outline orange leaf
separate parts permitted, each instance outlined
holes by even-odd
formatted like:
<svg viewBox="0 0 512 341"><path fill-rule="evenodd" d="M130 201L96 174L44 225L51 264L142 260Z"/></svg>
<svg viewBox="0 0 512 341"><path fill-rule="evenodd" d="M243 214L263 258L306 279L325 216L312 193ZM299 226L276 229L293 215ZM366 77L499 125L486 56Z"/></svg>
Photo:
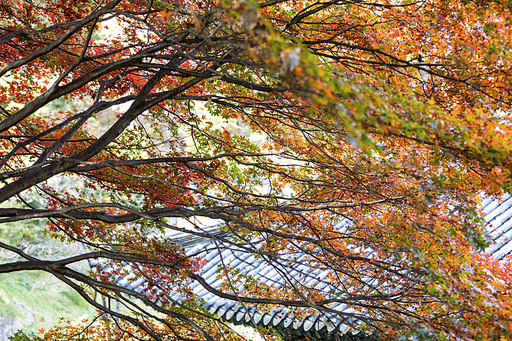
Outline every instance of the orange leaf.
<svg viewBox="0 0 512 341"><path fill-rule="evenodd" d="M175 12L167 8L161 10L159 14L165 20L169 20L171 16L172 16L176 13Z"/></svg>

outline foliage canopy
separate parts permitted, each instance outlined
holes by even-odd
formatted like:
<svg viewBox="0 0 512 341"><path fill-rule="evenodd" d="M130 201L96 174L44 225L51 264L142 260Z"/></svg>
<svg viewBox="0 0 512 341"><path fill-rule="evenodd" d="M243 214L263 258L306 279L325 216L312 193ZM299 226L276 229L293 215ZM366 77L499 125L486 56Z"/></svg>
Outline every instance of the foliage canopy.
<svg viewBox="0 0 512 341"><path fill-rule="evenodd" d="M498 196L511 188L512 19L510 3L494 1L391 0L269 1L192 0L34 1L8 0L1 2L0 133L0 223L22 222L33 218L46 218L51 236L87 246L83 254L53 261L25 253L18 245L0 244L1 248L16 253L21 259L0 265L0 273L28 270L46 270L73 288L106 317L80 326L55 327L45 337L83 335L82 327L100 337L217 339L227 332L220 322L201 310L187 286L192 281L202 282L203 254L188 255L172 238L174 232L209 238L254 254L286 275L299 263L329 272L325 280L333 289L329 292L291 284L262 290L254 278L241 294L229 284L241 278L240 270L226 266L218 273L227 283L217 295L246 304L278 306L327 312L332 302L343 302L357 311L349 315L362 323L351 327L367 329L387 340L414 333L429 339L510 339L512 307L510 261L495 261L480 252L486 246L478 204L482 196ZM126 266L148 281L142 295L115 284L115 276L122 275ZM112 272L87 276L72 269L72 263L94 259L108 260ZM220 221L228 237L214 237L198 225L203 217ZM92 298L97 295L122 304L121 312ZM44 199L44 207L37 207L25 199L30 192ZM170 293L182 292L186 299L172 303ZM189 227L178 224L174 218L190 221ZM55 184L64 180L70 184L66 190Z"/></svg>

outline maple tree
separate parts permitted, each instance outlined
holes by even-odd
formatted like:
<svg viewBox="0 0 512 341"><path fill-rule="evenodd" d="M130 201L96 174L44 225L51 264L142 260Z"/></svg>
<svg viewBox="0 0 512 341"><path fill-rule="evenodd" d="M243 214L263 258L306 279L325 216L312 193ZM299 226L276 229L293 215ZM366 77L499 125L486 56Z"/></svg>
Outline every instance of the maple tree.
<svg viewBox="0 0 512 341"><path fill-rule="evenodd" d="M0 145L1 157L0 224L45 217L50 234L69 243L83 243L88 251L62 260L43 260L2 242L0 247L19 255L21 260L0 265L0 273L29 270L45 270L73 288L105 317L75 326L57 327L45 332L47 338L78 337L90 332L100 338L213 339L228 332L220 321L201 309L187 285L196 280L220 297L249 305L333 313L330 304L344 302L356 312L338 312L356 320L351 327L366 330L386 340L409 334L427 339L510 340L512 307L510 260L497 261L481 253L486 244L478 204L483 196L498 197L511 186L512 20L510 4L493 1L306 1L273 0L263 1L179 0L94 2L90 0L36 1L7 0L0 3L1 38ZM218 274L226 282L219 291L208 286L201 274L204 254L190 255L172 239L172 231L221 241L223 246L253 254L285 274L300 264L327 272L328 291L298 285L266 286L227 265ZM227 236L214 236L205 230L181 227L169 219L185 219L196 225L198 217L219 220ZM125 274L126 264L147 282L142 294L117 285L114 277ZM73 263L95 259L108 260L111 272L98 271L87 276L72 269ZM96 294L127 307L121 313L93 298ZM26 200L27 191L40 195L46 207L38 208ZM116 115L93 130L103 112L121 107ZM66 177L76 185L64 191L51 180ZM178 291L185 298L177 303L169 297ZM252 134L243 134L230 127L235 123ZM233 283L245 283L243 292L236 291ZM263 141L256 144L252 136L261 136Z"/></svg>

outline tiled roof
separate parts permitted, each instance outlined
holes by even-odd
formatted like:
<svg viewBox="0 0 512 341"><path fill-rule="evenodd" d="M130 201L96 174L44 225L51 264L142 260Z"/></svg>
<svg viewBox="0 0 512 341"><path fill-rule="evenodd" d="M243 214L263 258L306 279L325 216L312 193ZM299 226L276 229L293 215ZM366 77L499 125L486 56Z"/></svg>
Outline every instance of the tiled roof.
<svg viewBox="0 0 512 341"><path fill-rule="evenodd" d="M492 239L491 245L486 250L486 252L492 254L495 259L501 259L507 255L512 255L512 198L508 193L499 201L497 200L487 199L482 202L482 205L487 225L486 229Z"/></svg>
<svg viewBox="0 0 512 341"><path fill-rule="evenodd" d="M190 285L199 298L200 303L212 314L232 323L266 328L271 327L283 335L296 336L306 336L314 340L367 340L369 336L349 327L358 323L354 318L347 318L335 313L325 313L303 317L296 317L286 308L265 311L241 304L236 301L220 298L204 288L198 282L194 282ZM278 288L284 285L303 285L327 292L332 289L327 282L321 280L325 274L300 264L300 260L296 261L284 271L281 267L274 267L271 263L255 257L252 253L232 245L223 245L220 240L214 241L207 238L192 238L183 236L175 239L178 243L182 244L190 255L200 252L202 257L208 261L202 270L201 276L214 288L218 289L224 281L217 278L219 264L223 264L242 271L258 280L266 285ZM500 201L489 199L483 200L482 206L487 224L487 229L493 241L485 251L492 254L497 259L501 259L512 252L512 197L507 194ZM144 279L129 280L125 277L121 277L117 283L128 288L138 290ZM339 303L330 307L334 310L344 313L351 313L356 312L343 304ZM216 232L218 237L225 237L221 232ZM215 230L212 226L211 231Z"/></svg>
<svg viewBox="0 0 512 341"><path fill-rule="evenodd" d="M260 327L266 328L271 327L282 335L299 336L307 336L312 339L319 340L360 340L365 339L359 330L351 330L350 326L357 322L352 318L345 318L335 313L325 313L321 315L310 315L305 318L295 317L287 308L277 308L264 312L251 307L242 305L238 302L220 298L203 288L197 281L191 285L195 293L204 300L202 304L210 313L235 324L241 324L249 326L256 324ZM219 248L215 247L208 253L202 256L208 261L201 274L212 287L219 288L223 281L216 278L218 264L227 264L236 269L240 269L261 283L278 288L286 284L296 286L305 285L319 290L326 291L330 289L328 283L322 280L325 275L322 271L315 271L308 267L300 264L300 260L286 268L275 267L270 263L256 258L249 252L235 249L231 246L221 247L218 242ZM330 308L345 313L355 313L355 311L349 308L344 304L337 303ZM190 255L206 246L200 245L190 250Z"/></svg>

